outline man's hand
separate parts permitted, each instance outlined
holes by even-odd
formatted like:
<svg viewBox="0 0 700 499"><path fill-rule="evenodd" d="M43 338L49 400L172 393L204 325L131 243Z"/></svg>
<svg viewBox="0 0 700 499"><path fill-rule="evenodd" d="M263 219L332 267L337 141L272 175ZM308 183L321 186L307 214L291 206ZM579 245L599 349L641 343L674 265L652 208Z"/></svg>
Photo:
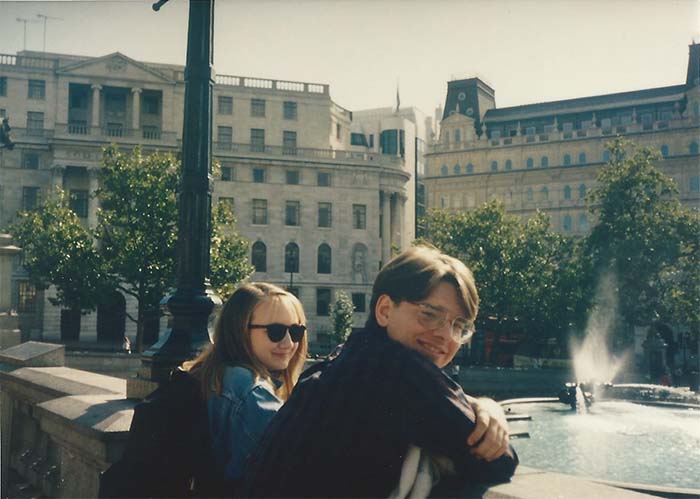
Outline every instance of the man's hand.
<svg viewBox="0 0 700 499"><path fill-rule="evenodd" d="M508 451L509 435L508 424L503 410L499 404L492 399L484 398L477 399L468 396L468 400L474 409L476 418L476 427L466 441L471 448L470 452L478 458L488 461L492 461L498 458Z"/></svg>

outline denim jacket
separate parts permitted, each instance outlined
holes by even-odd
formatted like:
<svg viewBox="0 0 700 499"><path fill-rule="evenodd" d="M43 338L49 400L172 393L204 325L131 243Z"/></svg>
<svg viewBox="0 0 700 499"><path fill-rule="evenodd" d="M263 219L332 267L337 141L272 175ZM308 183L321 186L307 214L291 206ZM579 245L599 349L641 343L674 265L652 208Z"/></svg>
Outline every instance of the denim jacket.
<svg viewBox="0 0 700 499"><path fill-rule="evenodd" d="M212 395L207 402L208 415L214 454L217 466L223 472L226 479L237 480L241 478L248 457L255 449L269 422L283 404L275 395L271 384L263 379L257 379L250 369L239 367L226 367L223 375L220 395Z"/></svg>

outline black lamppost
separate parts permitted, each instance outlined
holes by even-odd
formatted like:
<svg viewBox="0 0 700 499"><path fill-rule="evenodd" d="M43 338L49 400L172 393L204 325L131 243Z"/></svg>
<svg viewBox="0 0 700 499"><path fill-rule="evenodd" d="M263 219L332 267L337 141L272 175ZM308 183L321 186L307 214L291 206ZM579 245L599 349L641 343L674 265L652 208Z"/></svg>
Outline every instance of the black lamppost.
<svg viewBox="0 0 700 499"><path fill-rule="evenodd" d="M209 274L211 226L211 199L213 180L211 172L212 94L214 82L213 59L214 0L190 0L187 54L185 73L185 93L181 183L179 189L179 211L177 253L177 288L173 293L163 298L161 304L171 316L167 329L159 341L142 355L142 365L139 375L142 380L160 382L166 379L172 369L184 361L192 358L206 345L210 342L208 332L209 317L217 306L221 306L221 300L212 289L208 280ZM156 11L169 0L161 0L152 6Z"/></svg>

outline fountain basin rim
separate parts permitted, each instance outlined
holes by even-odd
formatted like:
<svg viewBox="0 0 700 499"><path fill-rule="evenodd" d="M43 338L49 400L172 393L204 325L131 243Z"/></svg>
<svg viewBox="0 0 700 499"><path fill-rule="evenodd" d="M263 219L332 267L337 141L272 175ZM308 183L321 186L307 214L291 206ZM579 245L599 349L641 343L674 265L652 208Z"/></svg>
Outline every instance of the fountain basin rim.
<svg viewBox="0 0 700 499"><path fill-rule="evenodd" d="M675 498L679 498L683 497L694 498L700 497L700 489L647 484L599 479L593 478L587 478L592 482L641 493L646 493L660 497Z"/></svg>
<svg viewBox="0 0 700 499"><path fill-rule="evenodd" d="M608 401L634 403L639 405L652 406L671 408L691 409L700 410L700 404L696 404L680 402L666 401L643 400L620 398L607 398L603 399L599 399L598 402ZM502 406L533 403L546 403L557 402L561 403L557 397L532 397L528 398L522 398L508 399L497 402Z"/></svg>
<svg viewBox="0 0 700 499"><path fill-rule="evenodd" d="M536 403L542 403L559 402L558 397L531 397L527 398L520 398L508 399L497 402L502 406L517 404Z"/></svg>

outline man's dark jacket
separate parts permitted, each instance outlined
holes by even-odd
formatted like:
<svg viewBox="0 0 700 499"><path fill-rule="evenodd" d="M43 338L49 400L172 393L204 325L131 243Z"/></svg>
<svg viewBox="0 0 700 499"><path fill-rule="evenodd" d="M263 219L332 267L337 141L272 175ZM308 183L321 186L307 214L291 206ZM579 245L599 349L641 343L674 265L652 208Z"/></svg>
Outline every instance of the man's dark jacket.
<svg viewBox="0 0 700 499"><path fill-rule="evenodd" d="M245 474L244 495L254 497L387 497L397 485L405 453L411 444L450 458L454 462L457 473L456 487L462 488L477 483L503 481L511 477L517 465L517 458L513 450L491 463L475 459L470 453L466 441L475 425L474 413L461 388L428 359L390 339L384 328L362 330L352 334L339 356L306 371L288 400L273 419L257 450L252 456Z"/></svg>

